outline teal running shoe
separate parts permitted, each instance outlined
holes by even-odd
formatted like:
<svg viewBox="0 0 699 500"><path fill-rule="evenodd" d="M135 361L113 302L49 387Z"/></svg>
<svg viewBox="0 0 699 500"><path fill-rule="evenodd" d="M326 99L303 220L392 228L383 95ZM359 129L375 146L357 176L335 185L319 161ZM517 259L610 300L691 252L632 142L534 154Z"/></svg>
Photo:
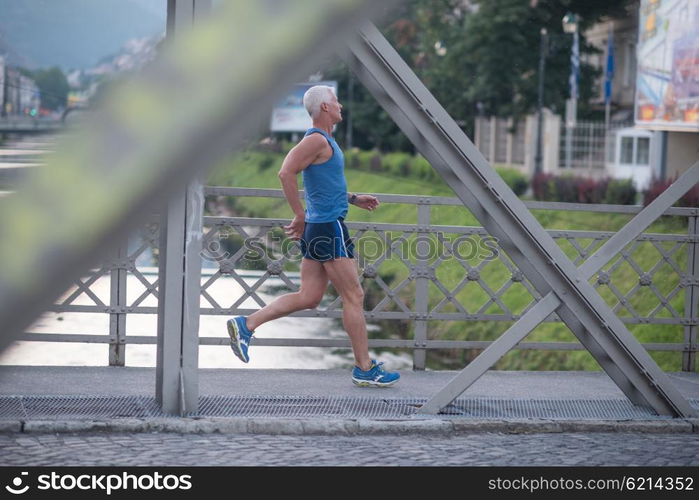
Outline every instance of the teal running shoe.
<svg viewBox="0 0 699 500"><path fill-rule="evenodd" d="M230 346L236 356L245 363L249 362L248 350L253 334L246 326L246 317L240 316L227 321L227 329L231 342Z"/></svg>
<svg viewBox="0 0 699 500"><path fill-rule="evenodd" d="M372 365L370 369L365 371L356 366L353 368L352 375L352 380L355 385L362 387L389 387L395 384L400 378L399 373L386 371L383 367L383 362L377 364L376 360L372 360Z"/></svg>

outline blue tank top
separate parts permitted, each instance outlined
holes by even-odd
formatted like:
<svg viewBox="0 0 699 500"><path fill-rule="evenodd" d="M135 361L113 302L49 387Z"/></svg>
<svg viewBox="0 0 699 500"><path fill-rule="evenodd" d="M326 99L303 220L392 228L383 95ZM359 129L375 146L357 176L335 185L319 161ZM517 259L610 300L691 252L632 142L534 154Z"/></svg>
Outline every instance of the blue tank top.
<svg viewBox="0 0 699 500"><path fill-rule="evenodd" d="M317 128L309 128L304 137L314 133L319 133L323 135L331 146L333 153L329 160L320 164L311 164L302 171L306 205L305 212L305 221L313 223L332 222L341 217L345 217L348 211L347 186L344 174L344 155L334 139L326 132Z"/></svg>

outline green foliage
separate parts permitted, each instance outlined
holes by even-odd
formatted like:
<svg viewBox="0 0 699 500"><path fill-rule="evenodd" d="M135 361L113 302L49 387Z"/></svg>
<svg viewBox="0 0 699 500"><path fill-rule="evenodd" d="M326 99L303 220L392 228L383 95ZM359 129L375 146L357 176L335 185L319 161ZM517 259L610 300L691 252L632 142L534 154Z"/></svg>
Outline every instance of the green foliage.
<svg viewBox="0 0 699 500"><path fill-rule="evenodd" d="M410 156L411 175L407 177L385 172L377 173L356 168L346 168L348 185L352 191L363 193L392 193L439 196L453 196L451 189L443 183L425 181L427 176L437 174L421 156ZM501 359L494 368L505 370L600 370L599 366L587 351L559 351L515 349ZM209 184L264 188L279 188L279 181L273 169L260 169L260 163L265 157L259 152L248 152L222 164L209 179ZM545 228L586 231L617 231L633 217L629 214L615 214L546 210L533 210L533 215ZM494 340L511 325L511 321L430 321L428 338L443 340ZM276 218L291 218L292 214L284 199L241 198L228 200L230 210L234 215ZM377 211L371 213L351 206L348 221L414 224L417 220L417 207L402 204L382 203ZM628 328L638 340L645 343L682 342L684 325L666 324L638 325L628 324ZM441 349L428 351L428 367L434 369L459 369L476 357L478 350ZM479 221L463 206L433 206L431 212L431 224L447 226L480 226ZM485 314L500 314L499 305L492 303L488 305L488 297L476 283L469 283L454 294L456 299L466 310L475 312L487 304ZM576 342L575 337L563 323L544 322L528 335L525 342ZM456 290L466 273L462 263L448 257L436 266L436 274L448 290ZM522 314L533 299L528 289L521 284L514 283L499 298L515 314ZM371 332L373 338L412 339L414 324L409 321L379 321L380 332ZM406 263L397 258L385 259L378 270L383 281L391 287L405 280L409 273ZM494 261L482 266L481 279L495 291L510 279L510 271L501 263ZM630 265L621 265L611 275L613 284L624 293L638 283L638 273ZM650 270L658 261L658 250L649 242L644 242L631 255L641 269ZM647 233L686 233L686 218L664 217L649 227ZM681 367L681 354L674 352L650 352L653 358L663 370L679 371ZM639 314L646 315L658 306L658 297L651 293L634 297L629 303ZM656 285L665 296L678 284L679 276L668 264L658 271L664 279ZM383 300L385 291L374 280L366 279L363 283L368 308ZM399 168L405 158L400 155L384 155L382 162L389 170ZM598 291L610 308L617 304L618 298L607 286L599 286ZM414 300L414 284L403 288L397 296L410 307ZM429 292L429 307L433 308L444 299L444 293L431 285ZM579 256L578 250L564 239L557 239L557 243L570 259ZM684 294L678 293L668 303L681 315L684 310ZM687 254L685 249L671 256L679 269L686 269ZM455 312L454 306L447 304L441 312ZM578 242L585 249L591 240ZM282 156L278 155L275 163L280 165ZM620 310L620 316L629 316L625 310ZM468 264L477 265L477 257ZM414 240L414 236L409 236L407 244Z"/></svg>
<svg viewBox="0 0 699 500"><path fill-rule="evenodd" d="M56 110L65 107L69 90L69 85L65 76L59 67L53 67L49 69L42 69L32 72L24 71L28 76L34 80L38 87L41 95L41 107L52 110Z"/></svg>
<svg viewBox="0 0 699 500"><path fill-rule="evenodd" d="M412 156L406 153L398 152L394 153L389 153L382 156L382 164L383 170L393 175L405 177L410 176L412 172L411 164Z"/></svg>
<svg viewBox="0 0 699 500"><path fill-rule="evenodd" d="M538 71L541 27L547 29L550 41L546 67L544 106L562 114L568 95L572 36L563 33L561 20L567 11L575 12L579 16L581 62L579 110L579 118L590 117L593 111L588 102L597 95L596 81L601 72L584 61L599 51L586 42L585 31L603 17L627 17L626 6L634 4L628 0L613 2L602 0L540 0L533 2L522 0L409 0L397 5L383 32L402 57L466 133L472 136L474 119L479 112L489 115L519 118L535 110L537 102ZM339 83L339 98L345 105L345 114L352 117L353 146L384 151L415 151L403 134L363 86L356 81L352 83L352 103L348 99L351 72L342 64L324 71L324 76ZM339 126L337 137L345 138L347 118Z"/></svg>
<svg viewBox="0 0 699 500"><path fill-rule="evenodd" d="M648 187L643 193L643 202L644 206L648 205L674 183L678 177L676 175L671 178L664 179L652 178ZM687 191L674 205L684 207L699 207L699 186L695 185Z"/></svg>
<svg viewBox="0 0 699 500"><path fill-rule="evenodd" d="M375 151L358 151L356 154L356 159L352 165L354 167L360 170L365 171L380 170L380 160L378 160L379 168L376 168L377 164L376 158L380 155Z"/></svg>
<svg viewBox="0 0 699 500"><path fill-rule="evenodd" d="M430 181L434 181L441 180L435 170L427 160L423 156L418 154L413 158L412 165L412 170L417 177L422 180Z"/></svg>
<svg viewBox="0 0 699 500"><path fill-rule="evenodd" d="M527 177L518 170L514 168L506 167L495 167L496 172L500 175L516 195L521 196L526 192L529 184Z"/></svg>
<svg viewBox="0 0 699 500"><path fill-rule="evenodd" d="M630 205L636 203L637 192L632 180L630 179L614 179L609 182L605 196L604 203L613 204L626 204Z"/></svg>
<svg viewBox="0 0 699 500"><path fill-rule="evenodd" d="M359 150L355 148L356 149L352 149L344 151L345 167L348 168L358 168L359 159L358 156Z"/></svg>
<svg viewBox="0 0 699 500"><path fill-rule="evenodd" d="M547 173L538 173L532 180L533 195L536 200L576 203L591 203L624 204L632 205L636 203L637 193L634 185L631 179L612 179L606 178L596 179L566 174L559 176Z"/></svg>
<svg viewBox="0 0 699 500"><path fill-rule="evenodd" d="M276 156L268 153L261 156L259 164L261 170L265 170L275 165L276 161Z"/></svg>

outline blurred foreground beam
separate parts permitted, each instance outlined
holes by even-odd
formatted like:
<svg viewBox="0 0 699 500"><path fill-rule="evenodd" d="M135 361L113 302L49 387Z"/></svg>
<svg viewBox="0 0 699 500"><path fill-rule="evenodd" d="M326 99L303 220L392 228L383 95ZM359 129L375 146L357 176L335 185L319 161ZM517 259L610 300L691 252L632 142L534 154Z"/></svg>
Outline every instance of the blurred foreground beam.
<svg viewBox="0 0 699 500"><path fill-rule="evenodd" d="M67 133L53 154L47 156L45 167L32 173L20 187L16 196L0 198L0 348L4 349L83 271L96 263L105 251L134 228L148 211L155 208L174 192L180 192L191 178L202 174L245 141L268 116L273 100L295 82L316 71L321 59L331 54L358 21L385 9L388 2L371 2L367 0L339 0L318 2L314 0L264 1L232 0L222 3L212 18L167 45L161 55L143 73L115 87L101 107L76 129Z"/></svg>

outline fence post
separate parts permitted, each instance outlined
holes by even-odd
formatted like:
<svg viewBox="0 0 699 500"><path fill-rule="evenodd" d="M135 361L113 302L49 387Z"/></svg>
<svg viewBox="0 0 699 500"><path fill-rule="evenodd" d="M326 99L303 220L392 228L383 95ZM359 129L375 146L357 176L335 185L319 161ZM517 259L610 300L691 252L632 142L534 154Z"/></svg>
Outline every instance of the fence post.
<svg viewBox="0 0 699 500"><path fill-rule="evenodd" d="M491 163L495 163L496 152L497 130L497 122L495 116L490 116L490 126L489 130L490 136L489 145L488 158Z"/></svg>
<svg viewBox="0 0 699 500"><path fill-rule="evenodd" d="M561 135L561 118L548 112L544 114L544 159L543 172L558 173L560 167Z"/></svg>
<svg viewBox="0 0 699 500"><path fill-rule="evenodd" d="M428 287L430 279L428 275L429 255L431 246L429 241L430 235L428 229L430 222L430 204L420 203L418 207L418 226L416 252L416 283L415 306L416 315L414 334L413 370L424 370L426 366L427 322L427 316L429 308Z"/></svg>
<svg viewBox="0 0 699 500"><path fill-rule="evenodd" d="M698 244L694 238L697 237L699 230L698 224L699 220L699 216L690 216L688 219L688 236L692 239L688 243L688 247L687 276L690 280L686 288L685 295L685 317L689 322L684 329L684 348L682 356L682 371L694 372L696 364L697 334L697 325L692 322L696 318L698 311L697 303L699 298L699 285L697 280L699 279L699 251Z"/></svg>
<svg viewBox="0 0 699 500"><path fill-rule="evenodd" d="M505 162L508 167L512 167L513 159L513 142L514 134L512 131L513 124L513 120L511 117L507 119L506 126L506 155Z"/></svg>
<svg viewBox="0 0 699 500"><path fill-rule="evenodd" d="M481 118L479 115L475 120L474 143L476 146L482 153L481 134L482 134L481 130L482 126L481 122Z"/></svg>
<svg viewBox="0 0 699 500"><path fill-rule="evenodd" d="M125 366L125 357L126 315L125 309L126 305L126 288L127 272L126 259L128 255L128 236L124 242L117 247L110 275L110 310L110 323L109 332L110 336L109 353L109 366Z"/></svg>

